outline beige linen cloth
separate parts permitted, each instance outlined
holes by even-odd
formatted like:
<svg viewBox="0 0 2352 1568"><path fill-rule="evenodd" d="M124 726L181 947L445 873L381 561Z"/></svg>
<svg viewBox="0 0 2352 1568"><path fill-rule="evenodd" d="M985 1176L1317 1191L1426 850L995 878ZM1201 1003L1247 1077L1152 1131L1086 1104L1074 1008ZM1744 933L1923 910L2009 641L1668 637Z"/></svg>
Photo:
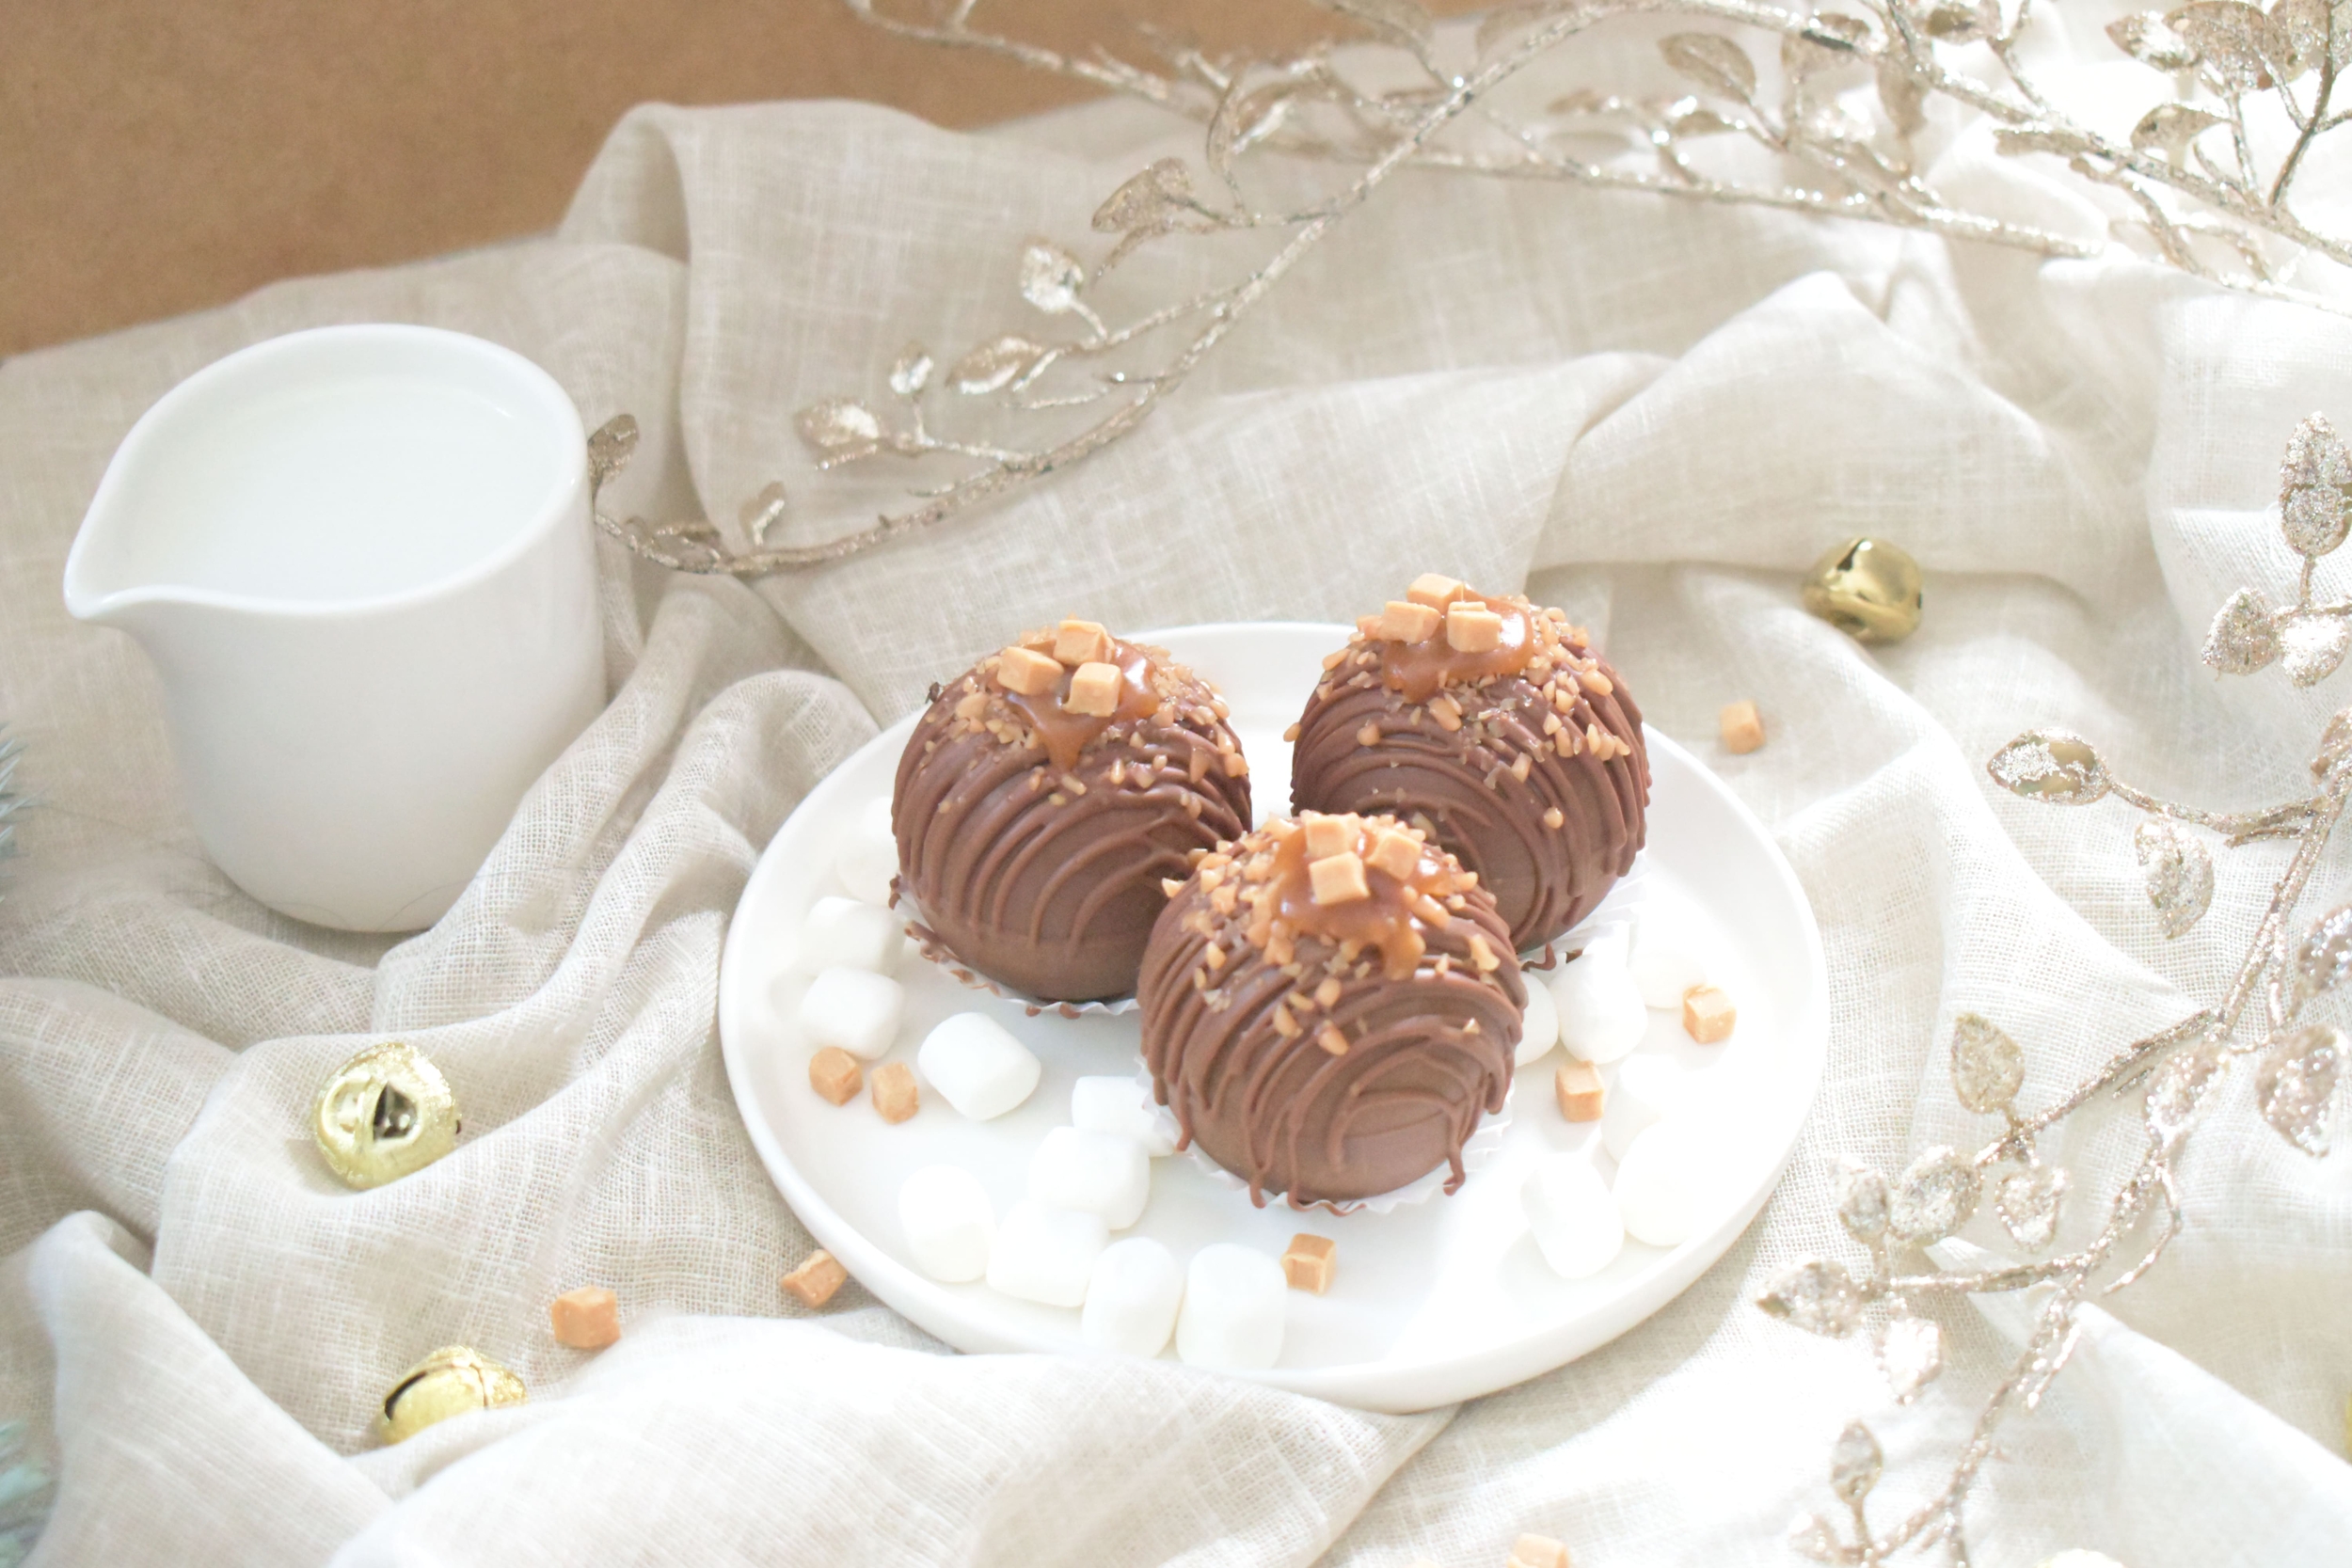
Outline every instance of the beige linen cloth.
<svg viewBox="0 0 2352 1568"><path fill-rule="evenodd" d="M1789 1517L1823 1506L1829 1441L1858 1415L1886 1442L1885 1515L1940 1484L2016 1319L1942 1303L1955 1369L1915 1407L1894 1407L1861 1345L1812 1339L1749 1305L1777 1268L1839 1243L1825 1196L1840 1150L1893 1169L1925 1145L1981 1139L1943 1068L1952 1014L1986 1011L2028 1046L2030 1105L2214 990L2245 944L2283 850L2230 855L2211 918L2168 945L2145 908L2122 808L2038 809L1993 790L1982 759L2031 723L2083 730L2143 786L2229 808L2289 799L2346 680L2297 694L2276 674L2217 683L2194 657L2203 625L2235 585L2287 592L2291 563L2267 513L2287 433L2314 407L2352 429L2352 320L2219 293L2134 263L2060 263L1854 225L1571 191L1411 176L1346 225L1136 437L1048 484L855 562L749 587L604 562L612 705L532 789L474 886L435 929L398 942L297 927L252 903L208 864L181 807L152 673L130 641L64 617L60 566L103 464L133 419L176 380L245 342L328 321L416 320L488 336L544 363L594 423L629 409L647 434L620 501L723 517L772 477L791 486L796 540L859 527L904 476L810 468L791 414L824 394L872 395L908 337L942 355L1036 322L1014 293L1013 258L1032 232L1079 242L1103 194L1190 135L1137 109L1102 105L976 137L852 103L637 112L618 128L554 237L428 265L283 285L228 309L0 365L0 714L30 746L19 776L40 799L0 911L0 1400L57 1482L38 1564L1407 1564L1495 1568L1521 1529L1565 1538L1582 1566L1782 1564ZM812 782L946 674L1020 627L1077 610L1115 625L1351 616L1433 567L1562 604L1597 628L1658 727L1693 746L1766 821L1802 877L1826 940L1835 1007L1829 1069L1805 1136L1772 1205L1718 1266L1656 1318L1575 1365L1460 1409L1376 1418L1161 1363L952 1354L852 1288L808 1314L775 1283L813 1244L755 1162L722 1074L712 1012L723 927L755 856ZM2352 1156L2311 1162L2258 1125L2239 1083L2187 1163L2188 1230L2147 1282L2110 1301L2042 1414L2012 1428L1974 1517L1979 1564L2022 1564L2082 1544L2140 1568L2352 1562L2352 1472L2339 1456L2352 1373ZM385 1190L343 1191L314 1156L304 1114L330 1067L387 1036L416 1041L463 1087L467 1135L452 1157ZM1904 645L1867 651L1796 609L1794 578L1830 542L1866 530L1901 542L1931 573L1926 626ZM521 1371L531 1402L376 1449L368 1422L389 1381L426 1349L469 1342ZM1987 152L1980 128L1950 137L1945 182L2053 223L2091 221L2046 175ZM2074 1167L2081 1228L2135 1148L2128 1105L2070 1126L2050 1151ZM1215 244L1140 254L1097 302L1134 314L1216 274ZM619 1291L628 1337L594 1357L551 1342L548 1300L590 1280ZM1772 739L1740 758L1713 739L1720 705L1756 699ZM2342 160L2305 171L2313 192L2352 192ZM2338 854L2314 893L2324 909L2352 884Z"/></svg>

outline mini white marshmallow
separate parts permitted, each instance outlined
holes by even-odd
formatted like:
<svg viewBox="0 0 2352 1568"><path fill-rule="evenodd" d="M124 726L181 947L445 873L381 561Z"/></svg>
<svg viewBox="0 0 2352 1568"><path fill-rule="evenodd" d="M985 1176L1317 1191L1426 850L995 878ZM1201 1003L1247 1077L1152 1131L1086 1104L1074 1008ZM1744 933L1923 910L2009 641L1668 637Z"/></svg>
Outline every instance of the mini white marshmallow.
<svg viewBox="0 0 2352 1568"><path fill-rule="evenodd" d="M1141 1145L1122 1134L1072 1127L1050 1129L1033 1154L1028 1174L1028 1197L1049 1207L1086 1211L1099 1214L1110 1230L1125 1230L1136 1222L1150 1197L1151 1163Z"/></svg>
<svg viewBox="0 0 2352 1568"><path fill-rule="evenodd" d="M1588 1062L1606 1064L1623 1057L1638 1047L1648 1025L1648 1013L1627 968L1628 933L1622 927L1600 934L1550 982L1558 1016L1561 1039L1569 1053Z"/></svg>
<svg viewBox="0 0 2352 1568"><path fill-rule="evenodd" d="M1664 1010L1679 1010L1686 990L1708 982L1706 968L1670 927L1649 920L1640 926L1631 952L1629 970L1646 1007Z"/></svg>
<svg viewBox="0 0 2352 1568"><path fill-rule="evenodd" d="M1184 1278L1168 1248L1149 1237L1134 1237L1109 1244L1097 1259L1090 1277L1081 1319L1081 1338L1090 1346L1142 1357L1156 1357L1167 1344L1175 1326Z"/></svg>
<svg viewBox="0 0 2352 1568"><path fill-rule="evenodd" d="M1205 1246L1189 1260L1177 1332L1178 1355L1188 1364L1229 1370L1258 1370L1272 1367L1280 1356L1289 1291L1282 1267L1273 1257L1236 1243L1221 1243Z"/></svg>
<svg viewBox="0 0 2352 1568"><path fill-rule="evenodd" d="M1723 1181L1724 1156L1721 1134L1702 1117L1685 1114L1661 1121L1637 1134L1619 1164L1613 1193L1625 1228L1636 1240L1661 1247L1675 1246L1695 1234Z"/></svg>
<svg viewBox="0 0 2352 1568"><path fill-rule="evenodd" d="M925 1080L961 1115L974 1121L984 1121L1007 1113L1026 1101L1041 1080L1041 1061L995 1020L973 1011L952 1015L932 1029L918 1049L915 1065Z"/></svg>
<svg viewBox="0 0 2352 1568"><path fill-rule="evenodd" d="M1521 1190L1522 1207L1534 1239L1548 1264L1565 1279L1581 1280L1598 1273L1617 1257L1626 1233L1615 1200L1597 1172L1580 1155L1563 1152L1548 1155L1535 1166Z"/></svg>
<svg viewBox="0 0 2352 1568"><path fill-rule="evenodd" d="M1174 1153L1177 1131L1172 1115L1155 1103L1149 1087L1134 1076L1087 1076L1076 1079L1073 1089L1071 1113L1073 1124L1079 1128L1120 1134L1136 1140L1151 1159L1165 1158Z"/></svg>
<svg viewBox="0 0 2352 1568"><path fill-rule="evenodd" d="M1560 1039L1560 1019L1549 987L1539 974L1526 974L1527 1003L1523 1015L1522 1033L1515 1053L1515 1065L1524 1067L1547 1053Z"/></svg>
<svg viewBox="0 0 2352 1568"><path fill-rule="evenodd" d="M980 1278L987 1269L995 1229L993 1207L980 1180L962 1168L942 1164L919 1168L902 1184L898 1211L911 1254L922 1272L942 1282L961 1282Z"/></svg>
<svg viewBox="0 0 2352 1568"><path fill-rule="evenodd" d="M896 1037L903 1007L904 992L897 980L858 968L830 967L818 973L800 1000L797 1011L798 1025L811 1052L833 1045L868 1061L878 1059L889 1050Z"/></svg>
<svg viewBox="0 0 2352 1568"><path fill-rule="evenodd" d="M1087 1212L1055 1209L1026 1199L1011 1206L998 1227L986 1271L987 1284L1005 1294L1050 1306L1076 1307L1084 1301L1094 1266L1107 1244L1107 1232L1100 1215Z"/></svg>
<svg viewBox="0 0 2352 1568"><path fill-rule="evenodd" d="M885 907L890 903L892 881L898 870L898 849L892 824L890 798L884 796L869 800L855 817L837 852L834 866L836 876L854 897L871 906Z"/></svg>
<svg viewBox="0 0 2352 1568"><path fill-rule="evenodd" d="M809 974L834 967L846 967L885 974L895 968L904 943L900 922L889 911L852 898L830 895L815 900L804 921L793 958L794 969Z"/></svg>
<svg viewBox="0 0 2352 1568"><path fill-rule="evenodd" d="M1602 1120L1602 1141L1613 1158L1622 1161L1636 1136L1651 1126L1686 1108L1692 1097L1687 1074L1679 1065L1665 1057L1648 1053L1638 1053L1620 1063L1614 1082L1608 1086Z"/></svg>

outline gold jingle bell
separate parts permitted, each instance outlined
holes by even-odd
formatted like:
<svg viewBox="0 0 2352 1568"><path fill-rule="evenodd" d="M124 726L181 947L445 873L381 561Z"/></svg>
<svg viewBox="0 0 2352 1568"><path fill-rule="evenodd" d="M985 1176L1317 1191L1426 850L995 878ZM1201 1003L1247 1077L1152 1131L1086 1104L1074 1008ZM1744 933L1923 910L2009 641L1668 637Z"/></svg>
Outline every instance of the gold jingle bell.
<svg viewBox="0 0 2352 1568"><path fill-rule="evenodd" d="M1917 628L1922 613L1922 576L1915 560L1898 546L1867 537L1854 537L1840 544L1818 560L1804 580L1804 609L1863 642L1889 642L1902 640Z"/></svg>
<svg viewBox="0 0 2352 1568"><path fill-rule="evenodd" d="M375 1429L381 1442L396 1444L444 1419L468 1413L521 1404L527 1400L527 1387L517 1374L477 1352L459 1345L435 1350L405 1373L387 1395Z"/></svg>
<svg viewBox="0 0 2352 1568"><path fill-rule="evenodd" d="M313 1134L329 1165L341 1180L357 1190L376 1187L424 1167L453 1150L461 1123L448 1081L428 1058L403 1042L385 1042L362 1052L340 1067L322 1088L313 1109Z"/></svg>

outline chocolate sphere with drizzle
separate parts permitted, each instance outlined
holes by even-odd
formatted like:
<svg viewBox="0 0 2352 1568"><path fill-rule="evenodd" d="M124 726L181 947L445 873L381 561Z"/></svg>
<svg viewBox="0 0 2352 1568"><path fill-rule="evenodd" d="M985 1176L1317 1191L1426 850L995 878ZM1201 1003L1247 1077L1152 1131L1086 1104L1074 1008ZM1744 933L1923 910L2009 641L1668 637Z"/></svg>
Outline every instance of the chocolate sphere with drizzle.
<svg viewBox="0 0 2352 1568"><path fill-rule="evenodd" d="M1482 878L1521 952L1547 943L1583 918L1629 869L1645 838L1649 775L1640 713L1622 680L1560 610L1534 606L1521 595L1487 597L1434 573L1415 580L1406 598L1359 623L1359 634L1330 660L1292 736L1294 810L1387 812L1421 826Z"/></svg>
<svg viewBox="0 0 2352 1568"><path fill-rule="evenodd" d="M1345 1204L1403 1187L1443 1164L1451 1193L1463 1180L1462 1148L1483 1115L1501 1109L1509 1087L1527 992L1504 925L1477 879L1446 852L1394 818L1310 815L1299 821L1278 821L1200 859L1160 914L1139 980L1144 1057L1160 1101L1172 1107L1184 1137L1248 1183L1254 1203L1281 1193L1294 1207Z"/></svg>
<svg viewBox="0 0 2352 1568"><path fill-rule="evenodd" d="M934 692L901 757L892 803L901 891L913 895L930 932L953 955L987 976L1043 1000L1074 1002L1122 997L1134 990L1146 942L1164 902L1163 879L1186 872L1191 853L1239 835L1252 818L1246 764L1217 693L1163 650L1115 639L1095 623L1066 619L1058 628L1028 634Z"/></svg>

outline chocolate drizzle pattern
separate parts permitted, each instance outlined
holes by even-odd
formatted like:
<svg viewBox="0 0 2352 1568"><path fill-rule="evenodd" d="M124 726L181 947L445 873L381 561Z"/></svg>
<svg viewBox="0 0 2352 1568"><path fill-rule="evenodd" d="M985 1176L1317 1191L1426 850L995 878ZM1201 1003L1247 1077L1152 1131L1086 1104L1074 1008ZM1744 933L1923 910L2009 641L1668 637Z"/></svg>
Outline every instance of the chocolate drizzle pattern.
<svg viewBox="0 0 2352 1568"><path fill-rule="evenodd" d="M1406 601L1359 622L1358 635L1333 655L1294 731L1292 807L1300 811L1391 813L1422 829L1480 876L1508 925L1512 947L1524 952L1555 939L1583 918L1629 870L1645 839L1649 774L1640 712L1618 674L1563 613L1517 596L1485 596L1445 578L1423 578ZM1463 650L1449 641L1449 613L1456 604L1486 611L1500 623L1492 648Z"/></svg>
<svg viewBox="0 0 2352 1568"><path fill-rule="evenodd" d="M1164 904L1163 879L1186 872L1192 855L1241 833L1252 816L1247 766L1216 690L1163 650L1112 638L1089 622L1032 633L939 689L902 753L893 799L901 889L914 896L938 942L981 974L1044 1000L1104 1001L1132 992L1152 923ZM1073 689L1087 668L1106 663L1118 673L1107 713L1073 709ZM1007 679L1040 689L1010 690Z"/></svg>
<svg viewBox="0 0 2352 1568"><path fill-rule="evenodd" d="M1391 818L1347 816L1277 822L1200 858L1160 914L1138 985L1145 1060L1160 1101L1173 1109L1183 1139L1248 1182L1255 1204L1280 1193L1294 1208L1347 1204L1402 1187L1443 1164L1450 1193L1464 1180L1461 1150L1483 1116L1502 1108L1527 993L1504 925L1477 879L1422 835Z"/></svg>

